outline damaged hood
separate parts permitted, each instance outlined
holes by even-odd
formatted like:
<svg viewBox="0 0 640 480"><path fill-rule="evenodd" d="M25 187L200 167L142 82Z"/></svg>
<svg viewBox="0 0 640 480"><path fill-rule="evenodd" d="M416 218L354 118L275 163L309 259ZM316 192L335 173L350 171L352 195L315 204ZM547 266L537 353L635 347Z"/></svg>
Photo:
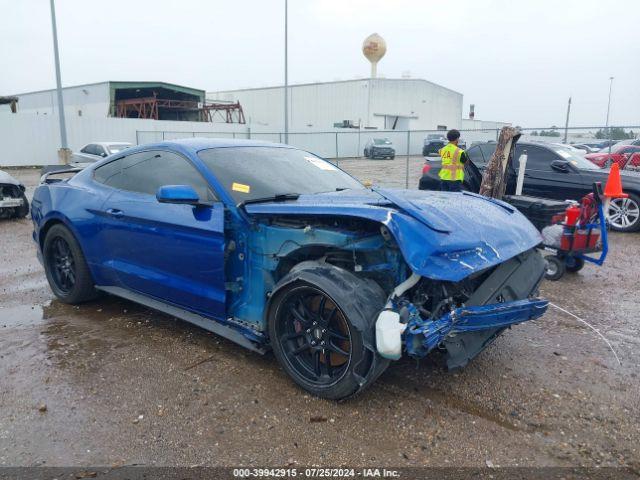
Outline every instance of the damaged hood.
<svg viewBox="0 0 640 480"><path fill-rule="evenodd" d="M473 273L501 263L540 244L542 240L540 233L521 213L506 203L468 192L454 193L413 190L363 189L300 196L297 200L245 205L246 212L253 215L319 215L355 217L376 221L386 226L393 235L409 267L415 272L425 277L442 280L459 281Z"/></svg>
<svg viewBox="0 0 640 480"><path fill-rule="evenodd" d="M20 182L6 172L1 170L0 171L0 184L7 184L19 186Z"/></svg>

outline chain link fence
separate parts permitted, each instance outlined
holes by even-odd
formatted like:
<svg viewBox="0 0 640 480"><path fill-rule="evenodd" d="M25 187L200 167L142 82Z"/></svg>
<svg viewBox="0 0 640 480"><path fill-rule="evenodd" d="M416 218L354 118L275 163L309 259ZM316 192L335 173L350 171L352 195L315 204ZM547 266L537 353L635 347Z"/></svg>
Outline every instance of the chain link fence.
<svg viewBox="0 0 640 480"><path fill-rule="evenodd" d="M436 159L437 155L426 156L428 148L425 148L429 141L447 136L444 130L411 130L410 131L349 129L342 131L312 132L290 132L288 136L290 145L309 151L328 159L362 181L370 181L381 186L397 188L417 188L424 163L430 159ZM571 127L566 129L552 126L540 128L519 128L522 133L521 141L535 142L562 143L587 146L591 150L615 144L623 140L630 144L636 141L640 150L640 126L615 126ZM136 131L137 144L151 143L167 140L201 137L207 138L248 139L279 143L284 143L284 132L258 132L247 128L247 131L231 132L218 132ZM383 160L365 158L364 149L371 140L380 138L389 139L395 151L395 158ZM475 144L497 140L501 129L481 129L467 130L461 129L461 140L468 149ZM580 150L586 155L587 150Z"/></svg>

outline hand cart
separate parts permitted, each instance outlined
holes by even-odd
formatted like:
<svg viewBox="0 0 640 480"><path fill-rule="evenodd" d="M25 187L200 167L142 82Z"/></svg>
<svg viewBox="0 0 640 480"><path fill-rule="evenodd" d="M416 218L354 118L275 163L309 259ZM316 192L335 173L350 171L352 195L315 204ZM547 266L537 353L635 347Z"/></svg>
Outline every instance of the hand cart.
<svg viewBox="0 0 640 480"><path fill-rule="evenodd" d="M582 269L586 261L602 267L608 252L608 244L607 225L604 213L602 185L598 182L593 184L593 196L596 206L596 214L585 217L582 211L580 220L554 222L554 224L562 226L563 230L560 245L544 245L545 250L554 252L554 254L546 256L547 267L545 276L548 280L555 281L561 279L566 272L577 272ZM601 254L596 258L589 255L597 252ZM586 208L583 203L582 209Z"/></svg>

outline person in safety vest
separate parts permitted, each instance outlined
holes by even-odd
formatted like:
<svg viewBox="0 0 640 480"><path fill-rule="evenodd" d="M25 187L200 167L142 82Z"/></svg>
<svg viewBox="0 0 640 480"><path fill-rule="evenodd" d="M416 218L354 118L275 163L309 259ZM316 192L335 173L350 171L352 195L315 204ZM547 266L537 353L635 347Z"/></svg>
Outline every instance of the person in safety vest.
<svg viewBox="0 0 640 480"><path fill-rule="evenodd" d="M439 154L441 158L442 165L439 173L439 177L441 181L441 191L458 192L462 190L462 185L464 178L464 164L468 158L466 152L458 146L460 135L459 130L451 129L447 134L448 144L439 150Z"/></svg>

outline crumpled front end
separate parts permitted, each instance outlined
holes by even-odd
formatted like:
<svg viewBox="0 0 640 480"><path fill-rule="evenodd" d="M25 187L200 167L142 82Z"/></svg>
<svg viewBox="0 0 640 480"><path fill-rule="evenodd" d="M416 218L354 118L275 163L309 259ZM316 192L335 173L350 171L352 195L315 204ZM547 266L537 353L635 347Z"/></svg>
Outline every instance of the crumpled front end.
<svg viewBox="0 0 640 480"><path fill-rule="evenodd" d="M397 345L397 351L377 349L386 358L399 358L401 348L410 356L420 358L437 348L446 348L448 368L462 368L508 327L541 317L548 308L548 301L537 298L539 285L544 275L544 259L536 249L530 249L490 270L458 283L446 282L434 282L424 278L412 288L390 300L386 311L378 319L391 326L390 316L396 311L399 329L386 328L390 335L396 334L395 342L380 338L377 345Z"/></svg>
<svg viewBox="0 0 640 480"><path fill-rule="evenodd" d="M469 333L483 332L489 330L501 329L530 320L538 319L547 311L549 301L540 299L527 299L497 304L457 308L435 320L425 320L416 314L410 321L405 332L405 344L407 352L410 356L421 357L425 355L449 338L453 338L457 335Z"/></svg>

